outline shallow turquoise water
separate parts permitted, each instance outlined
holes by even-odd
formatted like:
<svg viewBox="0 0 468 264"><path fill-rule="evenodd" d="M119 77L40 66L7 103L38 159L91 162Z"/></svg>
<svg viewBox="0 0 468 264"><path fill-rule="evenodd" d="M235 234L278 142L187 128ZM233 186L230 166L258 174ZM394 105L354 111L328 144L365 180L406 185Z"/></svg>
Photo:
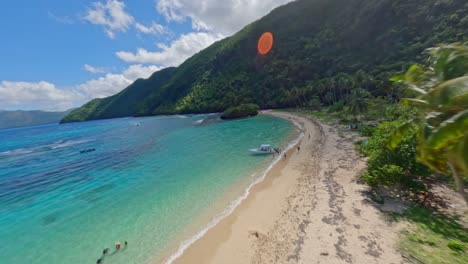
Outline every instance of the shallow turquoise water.
<svg viewBox="0 0 468 264"><path fill-rule="evenodd" d="M253 171L266 166L273 158L248 155L247 149L266 143L283 146L294 128L288 121L268 116L264 116L227 122L220 121L213 115L116 119L63 125L51 125L17 129L0 130L0 232L1 244L0 249L1 263L95 263L100 256L103 248L109 247L113 252L113 243L117 240L130 242L128 247L105 259L104 263L146 263L157 258L161 251L189 226L193 220L222 197L224 193L238 183L251 177ZM81 149L96 148L94 152L80 154Z"/></svg>

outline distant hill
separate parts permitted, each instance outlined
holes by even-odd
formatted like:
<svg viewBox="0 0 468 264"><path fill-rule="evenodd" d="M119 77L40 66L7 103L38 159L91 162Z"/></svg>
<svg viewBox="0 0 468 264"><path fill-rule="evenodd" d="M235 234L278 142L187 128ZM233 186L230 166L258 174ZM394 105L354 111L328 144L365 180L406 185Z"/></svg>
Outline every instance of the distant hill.
<svg viewBox="0 0 468 264"><path fill-rule="evenodd" d="M363 88L375 96L388 95L389 77L405 69L411 64L422 60L421 53L427 48L443 43L468 40L468 2L463 0L298 0L273 10L270 14L249 25L233 36L217 42L190 58L177 68L168 68L154 73L149 79L137 81L118 94L104 99L95 99L68 114L61 122L68 122L117 117L183 113L221 112L230 107L250 103L258 104L261 108L279 108L310 104L314 102L330 105L346 97L353 89ZM263 32L273 32L275 42L272 51L265 56L258 55L257 42Z"/></svg>
<svg viewBox="0 0 468 264"><path fill-rule="evenodd" d="M59 123L62 118L68 114L71 110L63 112L56 112L34 111L24 111L20 110L14 111L10 111L0 110L0 129L21 127L37 125L55 123Z"/></svg>

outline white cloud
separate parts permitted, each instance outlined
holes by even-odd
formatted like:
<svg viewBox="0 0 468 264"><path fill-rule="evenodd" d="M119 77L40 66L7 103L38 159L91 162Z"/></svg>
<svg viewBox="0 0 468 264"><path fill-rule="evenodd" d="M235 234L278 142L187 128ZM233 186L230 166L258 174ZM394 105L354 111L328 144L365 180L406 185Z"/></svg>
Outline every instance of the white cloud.
<svg viewBox="0 0 468 264"><path fill-rule="evenodd" d="M83 69L94 74L105 73L108 71L105 68L101 67L95 67L88 64L85 64L83 67Z"/></svg>
<svg viewBox="0 0 468 264"><path fill-rule="evenodd" d="M102 77L95 79L90 80L84 83L77 86L79 91L83 93L89 100L95 98L101 98L109 96L117 93L127 86L131 84L132 80L127 79L123 74L115 74L109 73Z"/></svg>
<svg viewBox="0 0 468 264"><path fill-rule="evenodd" d="M133 17L129 14L125 12L125 3L117 0L107 0L106 3L97 2L93 3L92 8L88 9L87 13L84 17L85 20L93 24L103 26L106 33L111 39L115 38L115 32L117 31L126 32L129 28L135 21Z"/></svg>
<svg viewBox="0 0 468 264"><path fill-rule="evenodd" d="M146 63L156 64L166 66L177 66L194 54L210 45L223 37L221 34L214 34L203 32L194 32L182 35L169 46L161 43L157 45L160 49L160 51L153 52L142 48L137 49L136 53L122 51L115 53L119 58L127 62Z"/></svg>
<svg viewBox="0 0 468 264"><path fill-rule="evenodd" d="M146 26L142 24L138 23L135 24L135 27L139 32L147 34L163 34L169 31L163 26L153 21L150 26Z"/></svg>
<svg viewBox="0 0 468 264"><path fill-rule="evenodd" d="M249 23L260 18L268 13L273 9L281 5L291 1L292 0L227 0L223 1L215 0L157 0L156 8L159 13L165 16L168 21L176 21L180 22L186 19L191 19L193 29L198 31L184 34L168 45L161 43L157 44L158 50L153 51L143 48L138 48L135 52L127 51L120 51L116 53L119 58L127 62L138 63L148 63L166 66L177 66L191 56L227 35L233 34ZM153 26L146 26L136 23L136 27L140 32L147 33L153 33L160 32L164 27L153 22Z"/></svg>
<svg viewBox="0 0 468 264"><path fill-rule="evenodd" d="M276 7L291 1L291 0L202 0L157 0L156 8L159 13L165 16L168 21L182 21L187 18L191 19L193 28L197 30L208 30L212 32L218 32L226 35L230 35L238 31L243 27L267 14Z"/></svg>
<svg viewBox="0 0 468 264"><path fill-rule="evenodd" d="M168 45L161 43L157 45L160 50L152 51L140 48L134 53L126 51L122 51L115 53L119 58L127 62L136 63L154 64L164 66L176 66L197 52L205 48L223 37L234 33L249 23L265 15L276 7L292 0L156 0L157 11L169 21L183 21L190 18L193 29L201 32L193 32L184 34ZM120 91L139 78L146 78L162 67L156 66L131 65L124 71L120 73L106 73L105 69L85 64L83 69L95 73L107 74L81 84L67 87L60 87L48 82L16 82L6 81L0 82L0 109L26 109L62 110L78 106L94 98L100 98L112 95ZM83 19L93 24L101 26L110 38L115 38L116 33L125 32L134 26L137 31L146 34L162 34L165 28L154 22L148 25L137 23L134 17L127 13L125 3L120 0L102 0L98 2L94 2L87 11ZM49 12L49 17L63 23L73 22L67 17L59 17Z"/></svg>
<svg viewBox="0 0 468 264"><path fill-rule="evenodd" d="M12 82L4 81L0 83L0 107L3 109L20 109L29 110L33 109L54 110L62 110L70 108L77 103L83 100L83 95L74 89L59 89L53 84L43 81L34 83L32 82Z"/></svg>
<svg viewBox="0 0 468 264"><path fill-rule="evenodd" d="M123 73L123 74L126 78L131 80L135 80L139 78L147 78L155 72L160 70L163 68L156 66L152 65L148 66L144 66L140 64L135 64L137 65L132 65L126 69Z"/></svg>
<svg viewBox="0 0 468 264"><path fill-rule="evenodd" d="M162 68L153 65L149 66L137 65L130 65L126 70L119 74L109 73L102 77L88 81L84 83L77 86L79 91L80 91L90 100L94 98L101 98L113 95L119 92L126 87L139 78L148 78L152 74Z"/></svg>
<svg viewBox="0 0 468 264"><path fill-rule="evenodd" d="M116 94L129 85L138 78L147 78L153 73L162 68L155 66L131 65L126 70L119 74L115 74L109 73L102 77L85 82L85 83L69 87L58 87L51 83L43 81L39 82L14 82L6 81L0 82L0 109L12 110L17 109L29 110L36 109L53 111L54 110L65 110L70 108L79 106L92 99L105 97Z"/></svg>

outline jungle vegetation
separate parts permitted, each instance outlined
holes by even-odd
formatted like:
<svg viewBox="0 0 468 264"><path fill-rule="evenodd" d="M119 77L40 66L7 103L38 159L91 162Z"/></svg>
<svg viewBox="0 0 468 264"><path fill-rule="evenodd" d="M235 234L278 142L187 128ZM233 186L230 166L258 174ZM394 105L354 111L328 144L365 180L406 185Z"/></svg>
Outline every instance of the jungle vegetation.
<svg viewBox="0 0 468 264"><path fill-rule="evenodd" d="M377 1L359 0L297 0L273 10L270 14L247 26L235 35L215 43L192 57L176 68L169 68L156 72L147 80L140 79L121 92L111 97L93 100L66 116L61 122L68 122L131 116L143 116L165 114L221 112L231 107L249 103L257 104L262 109L277 108L330 106L341 102L349 97L356 98L361 95L376 97L385 97L396 102L401 95L401 89L392 89L393 85L389 78L405 70L414 63L422 63L424 59L422 52L426 49L440 44L466 40L468 33L468 3L463 0L381 0ZM264 56L257 53L257 41L263 32L272 32L275 41L272 50ZM353 101L354 108L363 111L362 99Z"/></svg>
<svg viewBox="0 0 468 264"><path fill-rule="evenodd" d="M233 119L245 117L254 116L258 114L259 108L257 105L253 104L243 104L243 105L227 108L229 109L225 110L221 116L222 119Z"/></svg>

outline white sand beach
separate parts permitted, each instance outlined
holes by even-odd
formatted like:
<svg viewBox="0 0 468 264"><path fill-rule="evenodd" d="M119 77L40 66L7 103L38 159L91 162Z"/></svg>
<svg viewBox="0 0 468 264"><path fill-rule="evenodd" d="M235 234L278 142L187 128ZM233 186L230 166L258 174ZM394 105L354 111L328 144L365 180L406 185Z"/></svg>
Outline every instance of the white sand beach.
<svg viewBox="0 0 468 264"><path fill-rule="evenodd" d="M204 236L189 247L180 258L176 259L175 263L328 263L401 263L406 261L397 250L397 229L385 222L382 215L365 196L366 186L357 182L358 175L365 166L365 162L360 158L354 149L353 135L341 135L333 127L308 118L289 113L266 112L273 115L294 120L303 126L305 136L298 145L300 150L296 147L286 153L286 157L271 170L264 181L256 185L247 199L230 215L209 231Z"/></svg>

